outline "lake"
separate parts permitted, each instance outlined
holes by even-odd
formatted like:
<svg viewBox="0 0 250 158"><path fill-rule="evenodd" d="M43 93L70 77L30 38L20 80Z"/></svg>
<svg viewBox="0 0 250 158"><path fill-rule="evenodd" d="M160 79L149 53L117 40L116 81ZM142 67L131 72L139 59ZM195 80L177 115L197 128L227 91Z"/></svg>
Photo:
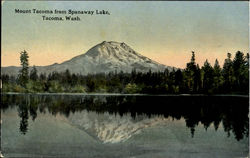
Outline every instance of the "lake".
<svg viewBox="0 0 250 158"><path fill-rule="evenodd" d="M179 158L234 158L247 157L249 152L248 146L249 138L249 96L225 96L179 95L168 96L164 95L155 96L139 95L51 95L41 94L37 95L33 94L2 94L1 113L2 120L1 129L1 144L2 154L6 157L46 157L50 158L59 157L74 157L95 158L99 157L110 158Z"/></svg>

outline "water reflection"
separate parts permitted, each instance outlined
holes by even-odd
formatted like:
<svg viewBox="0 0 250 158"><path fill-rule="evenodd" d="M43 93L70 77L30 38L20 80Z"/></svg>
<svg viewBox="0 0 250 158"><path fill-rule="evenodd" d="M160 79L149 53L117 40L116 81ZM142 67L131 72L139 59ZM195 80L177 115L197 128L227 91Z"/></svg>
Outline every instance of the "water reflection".
<svg viewBox="0 0 250 158"><path fill-rule="evenodd" d="M143 129L157 125L164 125L168 124L171 120L166 118L162 116L153 116L150 118L146 117L148 116L141 115L134 118L127 114L125 114L122 116L118 115L110 114L107 112L100 114L95 113L97 112L93 112L84 110L80 112L75 112L74 115L71 115L67 118L71 125L72 125L80 129L81 129L90 135L98 140L99 140L104 143L115 143L122 142L128 139L132 136L136 134L139 134Z"/></svg>
<svg viewBox="0 0 250 158"><path fill-rule="evenodd" d="M154 119L155 116L159 116L168 119L170 118L179 120L182 118L186 121L186 126L190 129L192 137L195 133L195 129L200 122L206 130L208 127L213 126L217 130L219 125L222 124L225 132L227 132L229 137L232 132L236 140L240 140L248 136L249 127L248 114L248 97L204 96L67 96L59 95L55 96L47 95L2 95L2 101L1 108L4 112L5 109L17 106L20 119L20 133L25 134L28 130L28 120L30 116L34 122L37 116L37 112L44 113L47 111L53 115L60 113L73 120L84 120L83 114L90 111L96 113L105 113L112 114L112 116L127 117L129 114L135 120L143 116ZM127 128L134 128L131 124ZM111 118L108 120L117 119L115 118ZM135 133L138 130L134 130Z"/></svg>

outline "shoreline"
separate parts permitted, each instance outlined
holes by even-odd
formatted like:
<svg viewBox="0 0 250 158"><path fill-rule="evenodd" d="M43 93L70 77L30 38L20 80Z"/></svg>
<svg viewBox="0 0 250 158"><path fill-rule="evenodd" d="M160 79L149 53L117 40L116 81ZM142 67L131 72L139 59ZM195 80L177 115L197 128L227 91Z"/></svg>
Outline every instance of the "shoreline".
<svg viewBox="0 0 250 158"><path fill-rule="evenodd" d="M231 97L229 96L236 97L242 97L249 98L249 95L233 94L138 94L140 93L132 94L114 93L27 93L9 92L1 92L2 95L58 95L75 96L167 96L172 97L189 96L220 96Z"/></svg>

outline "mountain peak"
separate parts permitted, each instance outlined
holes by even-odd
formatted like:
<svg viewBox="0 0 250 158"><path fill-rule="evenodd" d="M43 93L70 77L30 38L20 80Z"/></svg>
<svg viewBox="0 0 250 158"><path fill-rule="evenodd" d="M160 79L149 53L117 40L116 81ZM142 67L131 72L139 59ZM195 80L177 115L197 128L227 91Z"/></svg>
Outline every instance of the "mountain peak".
<svg viewBox="0 0 250 158"><path fill-rule="evenodd" d="M102 57L112 57L110 56L116 57L121 56L128 53L132 53L135 54L135 51L128 46L128 45L123 42L121 43L113 41L103 41L102 43L98 44L90 49L90 50L85 53L87 56L92 57L94 58L99 56Z"/></svg>
<svg viewBox="0 0 250 158"><path fill-rule="evenodd" d="M108 41L103 41L100 45L107 47L115 48L116 49L120 47L126 50L131 49L128 45L123 42L122 43L114 41L110 41L106 42Z"/></svg>
<svg viewBox="0 0 250 158"><path fill-rule="evenodd" d="M104 41L101 43L99 44L106 45L117 45L126 44L124 42L120 43L121 42L111 41Z"/></svg>
<svg viewBox="0 0 250 158"><path fill-rule="evenodd" d="M55 64L47 66L42 67L38 67L37 69L39 73L50 73L55 71L59 72L63 72L67 69L74 73L82 74L103 73L115 71L131 72L134 69L141 72L146 72L150 70L153 71L163 71L167 68L171 70L172 68L169 67L156 62L140 54L135 51L125 43L123 41L122 43L113 41L103 41L90 49L84 54L75 57L71 59L60 64ZM16 69L15 72L18 73L18 69ZM10 72L6 68L6 72Z"/></svg>
<svg viewBox="0 0 250 158"><path fill-rule="evenodd" d="M123 42L122 43L113 41L103 41L90 49L83 55L91 62L99 65L100 69L118 70L122 70L127 72L131 72L132 69L136 69L139 71L144 71L144 72L149 70L156 71L162 71L166 68L168 68L166 66L158 63L140 54L133 50L133 49Z"/></svg>

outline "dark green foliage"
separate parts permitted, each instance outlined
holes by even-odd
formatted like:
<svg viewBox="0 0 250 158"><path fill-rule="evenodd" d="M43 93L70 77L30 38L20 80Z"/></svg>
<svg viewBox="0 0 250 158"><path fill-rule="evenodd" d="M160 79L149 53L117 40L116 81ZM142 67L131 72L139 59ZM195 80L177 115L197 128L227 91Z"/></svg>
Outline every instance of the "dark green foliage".
<svg viewBox="0 0 250 158"><path fill-rule="evenodd" d="M215 63L213 69L214 69L214 73L213 76L214 74L213 78L214 76L213 81L213 86L212 84L213 90L214 92L218 93L222 92L221 88L222 89L223 82L222 71L219 64L218 60L216 58Z"/></svg>
<svg viewBox="0 0 250 158"><path fill-rule="evenodd" d="M185 71L184 70L185 76L185 80L187 85L186 85L189 92L192 92L190 93L197 91L196 89L197 87L197 81L194 80L197 78L195 78L197 67L196 69L195 56L195 52L192 52L192 54L191 61L188 63L187 64Z"/></svg>
<svg viewBox="0 0 250 158"><path fill-rule="evenodd" d="M34 65L30 73L30 79L34 81L36 81L38 79L37 70L35 66Z"/></svg>
<svg viewBox="0 0 250 158"><path fill-rule="evenodd" d="M96 88L96 82L93 78L89 77L87 80L87 83L86 84L89 92L94 92Z"/></svg>
<svg viewBox="0 0 250 158"><path fill-rule="evenodd" d="M201 72L201 70L198 64L197 63L194 75L194 91L195 93L199 92L202 88Z"/></svg>
<svg viewBox="0 0 250 158"><path fill-rule="evenodd" d="M21 52L20 55L21 69L19 73L19 82L21 86L26 87L26 83L28 82L29 77L28 73L29 75L29 65L28 58L29 58L28 54L25 50Z"/></svg>
<svg viewBox="0 0 250 158"><path fill-rule="evenodd" d="M203 82L203 92L208 93L212 93L213 83L214 79L213 81L214 78L213 69L209 62L207 61L209 60L206 60L203 67L202 68L203 73L204 71Z"/></svg>
<svg viewBox="0 0 250 158"><path fill-rule="evenodd" d="M222 74L224 79L223 89L227 92L233 91L232 90L232 85L234 81L233 67L233 63L231 59L231 53L228 53L227 56L227 60L226 58L223 66Z"/></svg>
<svg viewBox="0 0 250 158"><path fill-rule="evenodd" d="M238 51L232 61L231 58L231 54L228 53L224 63L223 68L221 68L217 59L215 61L214 66L211 66L207 59L201 69L195 62L195 52L192 52L192 56L190 61L184 70L173 68L173 71L166 70L162 72L153 72L150 70L147 72L137 72L134 68L131 73L117 72L84 75L76 74L71 74L69 70L62 72L54 72L47 75L43 74L38 75L35 67L33 67L29 76L30 80L27 79L27 60L22 59L24 65L18 79L12 76L2 75L3 87L3 92L27 92L34 93L38 92L61 93L67 92L68 93L133 93L156 94L181 94L185 93L194 94L248 94L249 80L249 54L244 55L242 52ZM24 52L23 53L25 57L28 54Z"/></svg>
<svg viewBox="0 0 250 158"><path fill-rule="evenodd" d="M248 72L247 61L245 58L243 53L239 51L237 51L235 57L233 61L233 66L232 64L234 74L234 78L233 87L236 91L242 91L240 90L244 88L244 86L247 86L243 84L245 77L246 73L245 75L246 72L248 76Z"/></svg>

